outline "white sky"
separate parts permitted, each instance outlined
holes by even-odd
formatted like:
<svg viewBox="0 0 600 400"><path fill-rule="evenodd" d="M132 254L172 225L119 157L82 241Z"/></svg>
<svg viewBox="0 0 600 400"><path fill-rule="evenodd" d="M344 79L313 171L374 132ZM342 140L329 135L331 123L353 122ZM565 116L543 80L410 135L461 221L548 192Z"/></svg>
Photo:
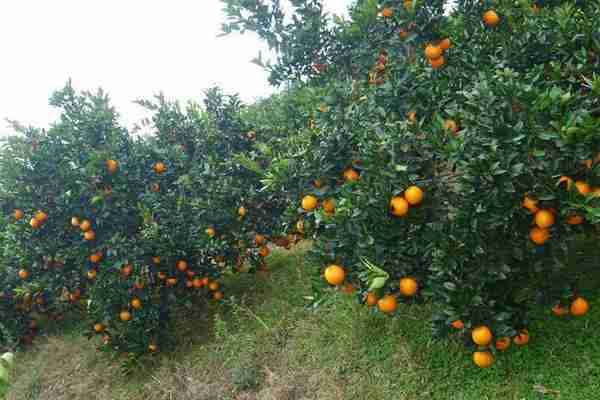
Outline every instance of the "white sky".
<svg viewBox="0 0 600 400"><path fill-rule="evenodd" d="M45 127L57 118L57 112L47 104L52 91L61 88L70 77L77 90L90 90L101 87L107 91L126 125L130 126L144 115L142 109L131 102L140 98L148 98L162 90L169 98L181 100L200 99L204 89L217 84L230 93L239 92L245 101L269 94L272 90L267 81L267 74L259 67L249 62L262 50L267 50L254 35L233 35L217 39L223 21L222 2L216 0L0 0L0 46L2 57L0 64L0 136L11 132L5 119L17 120L26 125ZM340 15L352 0L324 0L329 10Z"/></svg>

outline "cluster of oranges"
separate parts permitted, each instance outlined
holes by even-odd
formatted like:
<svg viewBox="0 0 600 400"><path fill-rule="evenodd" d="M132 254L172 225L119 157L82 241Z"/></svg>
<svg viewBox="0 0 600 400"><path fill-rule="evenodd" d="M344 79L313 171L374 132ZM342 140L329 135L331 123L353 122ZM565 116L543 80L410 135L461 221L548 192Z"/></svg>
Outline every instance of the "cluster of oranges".
<svg viewBox="0 0 600 400"><path fill-rule="evenodd" d="M444 54L451 46L451 41L449 38L441 39L438 43L431 43L426 46L424 52L427 59L433 69L438 69L442 67L446 62Z"/></svg>
<svg viewBox="0 0 600 400"><path fill-rule="evenodd" d="M372 69L369 73L369 85L380 85L384 83L386 79L384 79L386 67L388 60L388 56L386 51L382 51L378 57L377 61Z"/></svg>
<svg viewBox="0 0 600 400"><path fill-rule="evenodd" d="M96 236L95 232L92 228L92 223L89 219L80 220L80 218L76 216L73 216L70 221L72 226L81 230L83 234L84 239L87 241L91 241L95 240Z"/></svg>
<svg viewBox="0 0 600 400"><path fill-rule="evenodd" d="M390 204L391 212L394 216L398 217L402 217L408 214L409 210L411 206L419 206L422 202L424 197L424 193L422 189L414 185L407 188L401 196L395 196L391 199Z"/></svg>

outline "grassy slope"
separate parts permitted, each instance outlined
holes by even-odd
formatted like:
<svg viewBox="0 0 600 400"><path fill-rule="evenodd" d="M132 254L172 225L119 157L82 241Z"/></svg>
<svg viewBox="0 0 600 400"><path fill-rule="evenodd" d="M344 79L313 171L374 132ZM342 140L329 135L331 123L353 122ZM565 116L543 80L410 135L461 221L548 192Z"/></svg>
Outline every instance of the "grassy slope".
<svg viewBox="0 0 600 400"><path fill-rule="evenodd" d="M92 344L78 334L76 328L39 341L35 347L19 356L17 376L8 394L7 399L157 399L271 399L275 400L308 399L555 399L600 399L600 310L599 295L592 303L592 312L586 318L566 321L542 314L531 327L532 344L524 349L513 349L500 357L494 367L488 370L480 370L473 366L466 350L459 343L433 340L428 322L429 306L402 306L396 318L387 318L356 304L350 296L339 293L333 302L316 313L305 309L303 297L310 293L308 274L300 251L293 254L278 251L271 257L272 275L264 280L246 276L229 283L228 293L232 295L249 294L229 306L211 306L208 314L202 310L174 329L178 344L176 353L164 353L146 358L127 376L123 375L119 362L95 351Z"/></svg>

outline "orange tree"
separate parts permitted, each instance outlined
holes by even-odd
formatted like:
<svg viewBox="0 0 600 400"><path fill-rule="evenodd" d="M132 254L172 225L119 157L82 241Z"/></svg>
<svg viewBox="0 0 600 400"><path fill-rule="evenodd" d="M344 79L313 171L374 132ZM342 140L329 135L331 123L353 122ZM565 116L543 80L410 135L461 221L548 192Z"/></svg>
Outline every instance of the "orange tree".
<svg viewBox="0 0 600 400"><path fill-rule="evenodd" d="M293 91L312 94L313 102L297 115L308 119L303 130L289 124L290 151L271 164L288 166L272 172L271 189L287 191L294 200L288 214L295 229L309 232L315 240L314 254L325 280L350 292L359 287L358 297L385 312L395 312L398 298L413 299L425 294L444 305L433 321L439 334L461 333L474 351L474 362L482 368L493 364L493 352L505 350L512 341L519 346L529 342L528 321L534 304L542 301L557 314L585 315L594 286L581 284L593 271L572 261L578 251L595 254L588 244L597 238L600 132L600 80L598 73L600 42L594 23L600 12L596 3L573 1L456 1L453 12L445 13L443 0L357 1L346 20L332 19L323 13L321 1L295 1L288 19L278 2L225 0L229 19L224 32L254 30L278 53L273 64L266 64L273 82L293 81Z"/></svg>

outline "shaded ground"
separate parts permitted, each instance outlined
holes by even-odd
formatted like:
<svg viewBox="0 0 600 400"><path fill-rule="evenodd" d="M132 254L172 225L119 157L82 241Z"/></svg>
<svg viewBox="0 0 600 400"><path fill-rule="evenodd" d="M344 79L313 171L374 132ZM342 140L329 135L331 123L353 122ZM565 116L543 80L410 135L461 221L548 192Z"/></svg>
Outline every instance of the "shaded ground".
<svg viewBox="0 0 600 400"><path fill-rule="evenodd" d="M123 369L124 361L95 351L94 345L80 335L77 328L39 340L33 348L19 355L17 376L7 395L10 400L122 399L135 400L223 400L444 399L600 399L600 295L593 299L591 314L581 319L558 319L543 310L530 328L532 344L524 349L511 348L490 370L480 370L473 366L468 352L459 343L433 340L428 321L430 306L401 306L397 318L387 318L356 304L350 296L341 293L317 312L306 309L304 296L310 295L310 282L301 251L293 253L278 251L271 257L272 275L258 280L250 276L241 277L228 284L228 294L238 296L231 305L215 305L173 328L178 345L176 352L148 356L131 370Z"/></svg>

